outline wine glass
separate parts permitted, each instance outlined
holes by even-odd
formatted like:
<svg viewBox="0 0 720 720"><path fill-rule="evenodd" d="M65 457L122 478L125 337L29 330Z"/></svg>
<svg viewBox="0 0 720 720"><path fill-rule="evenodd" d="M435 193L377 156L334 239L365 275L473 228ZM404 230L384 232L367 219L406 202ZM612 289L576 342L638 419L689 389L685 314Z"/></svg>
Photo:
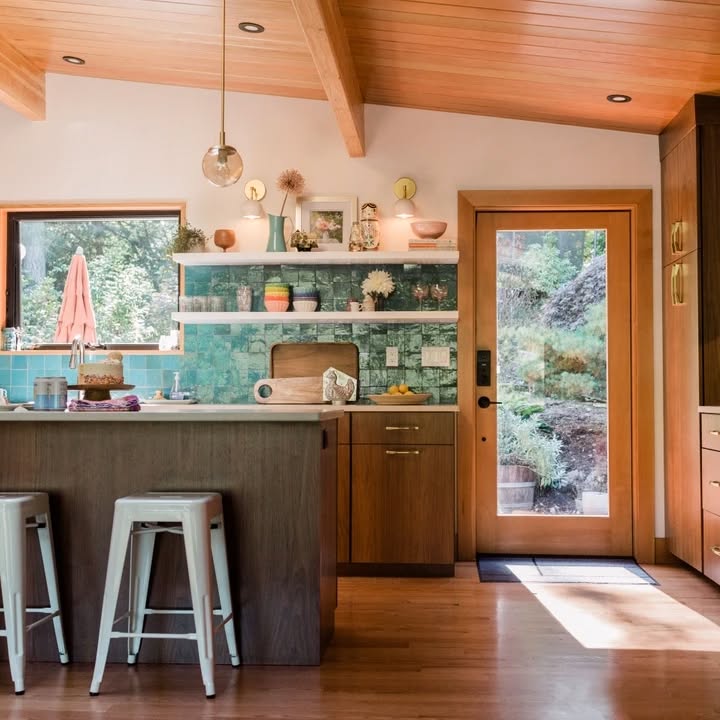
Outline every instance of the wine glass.
<svg viewBox="0 0 720 720"><path fill-rule="evenodd" d="M429 294L429 288L427 284L420 282L416 282L412 287L411 293L414 298L418 301L418 309L422 311L422 301L428 298Z"/></svg>
<svg viewBox="0 0 720 720"><path fill-rule="evenodd" d="M446 284L442 283L434 283L431 287L430 292L431 296L437 301L439 310L442 301L448 296L448 288Z"/></svg>

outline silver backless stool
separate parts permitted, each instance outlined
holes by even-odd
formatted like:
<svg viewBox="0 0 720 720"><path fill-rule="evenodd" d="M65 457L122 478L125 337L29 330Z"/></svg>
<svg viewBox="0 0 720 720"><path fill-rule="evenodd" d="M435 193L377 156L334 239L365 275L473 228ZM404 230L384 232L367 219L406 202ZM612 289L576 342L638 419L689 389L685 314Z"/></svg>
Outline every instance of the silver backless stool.
<svg viewBox="0 0 720 720"><path fill-rule="evenodd" d="M236 667L240 665L235 633L228 570L221 495L217 493L150 492L116 499L95 666L90 689L90 695L99 695L111 638L128 638L128 664L135 664L143 638L170 638L196 640L203 682L207 698L215 697L213 635L224 626L231 662ZM160 531L183 535L192 601L192 610L160 610L146 607L155 538ZM145 616L153 614L193 614L195 622L195 633L143 633ZM130 606L128 612L114 620L127 549L130 540ZM214 611L211 583L211 561L214 567L221 609ZM125 618L129 620L127 632L113 630L113 626ZM213 628L213 615L221 616L221 622Z"/></svg>
<svg viewBox="0 0 720 720"><path fill-rule="evenodd" d="M64 638L59 605L58 585L50 518L48 494L40 492L14 493L0 492L0 582L5 622L5 629L0 631L0 637L6 637L11 675L16 695L23 695L25 688L25 662L26 632L48 621L53 621L59 659L62 664L67 664L69 660ZM49 600L49 608L27 608L26 603L26 585L27 575L26 562L27 528L37 529L45 578ZM26 614L37 614L46 616L26 626Z"/></svg>

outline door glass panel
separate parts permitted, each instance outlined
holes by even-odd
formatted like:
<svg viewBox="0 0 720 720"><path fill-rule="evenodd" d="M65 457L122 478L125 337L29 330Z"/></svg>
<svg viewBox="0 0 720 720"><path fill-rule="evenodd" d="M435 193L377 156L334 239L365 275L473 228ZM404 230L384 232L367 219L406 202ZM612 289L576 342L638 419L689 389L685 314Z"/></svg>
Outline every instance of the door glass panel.
<svg viewBox="0 0 720 720"><path fill-rule="evenodd" d="M497 330L498 432L498 514L571 515L608 516L607 394L606 229L562 230L497 231Z"/></svg>

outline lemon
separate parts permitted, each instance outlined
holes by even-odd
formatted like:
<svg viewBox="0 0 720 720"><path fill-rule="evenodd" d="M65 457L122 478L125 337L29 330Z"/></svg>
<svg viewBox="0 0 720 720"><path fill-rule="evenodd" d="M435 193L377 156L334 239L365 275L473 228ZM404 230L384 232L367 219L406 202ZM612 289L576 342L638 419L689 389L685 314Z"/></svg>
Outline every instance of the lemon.
<svg viewBox="0 0 720 720"><path fill-rule="evenodd" d="M401 384L398 389L400 394L407 394L409 391L409 387L405 384Z"/></svg>
<svg viewBox="0 0 720 720"><path fill-rule="evenodd" d="M409 395L413 395L415 393L410 389L409 389L403 394Z"/></svg>
<svg viewBox="0 0 720 720"><path fill-rule="evenodd" d="M391 385L388 389L388 394L393 395L399 394L401 392L400 391L397 385Z"/></svg>

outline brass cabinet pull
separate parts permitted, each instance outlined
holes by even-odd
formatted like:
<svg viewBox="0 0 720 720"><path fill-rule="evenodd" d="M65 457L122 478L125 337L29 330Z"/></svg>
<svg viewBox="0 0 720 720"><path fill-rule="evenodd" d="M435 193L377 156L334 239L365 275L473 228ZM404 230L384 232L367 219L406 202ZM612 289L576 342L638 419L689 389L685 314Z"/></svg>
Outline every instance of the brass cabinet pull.
<svg viewBox="0 0 720 720"><path fill-rule="evenodd" d="M683 279L682 263L676 263L672 265L671 276L671 304L675 306L684 304Z"/></svg>
<svg viewBox="0 0 720 720"><path fill-rule="evenodd" d="M387 455L420 455L421 451L416 449L414 450L386 450L385 453Z"/></svg>
<svg viewBox="0 0 720 720"><path fill-rule="evenodd" d="M715 554L715 555L720 556L720 546L711 546L710 550Z"/></svg>
<svg viewBox="0 0 720 720"><path fill-rule="evenodd" d="M385 430L390 431L417 431L420 429L419 426L385 426Z"/></svg>
<svg viewBox="0 0 720 720"><path fill-rule="evenodd" d="M720 481L714 480L713 481L709 481L709 485L720 488Z"/></svg>
<svg viewBox="0 0 720 720"><path fill-rule="evenodd" d="M682 221L676 221L671 224L671 252L675 254L682 251L682 233L681 235Z"/></svg>

